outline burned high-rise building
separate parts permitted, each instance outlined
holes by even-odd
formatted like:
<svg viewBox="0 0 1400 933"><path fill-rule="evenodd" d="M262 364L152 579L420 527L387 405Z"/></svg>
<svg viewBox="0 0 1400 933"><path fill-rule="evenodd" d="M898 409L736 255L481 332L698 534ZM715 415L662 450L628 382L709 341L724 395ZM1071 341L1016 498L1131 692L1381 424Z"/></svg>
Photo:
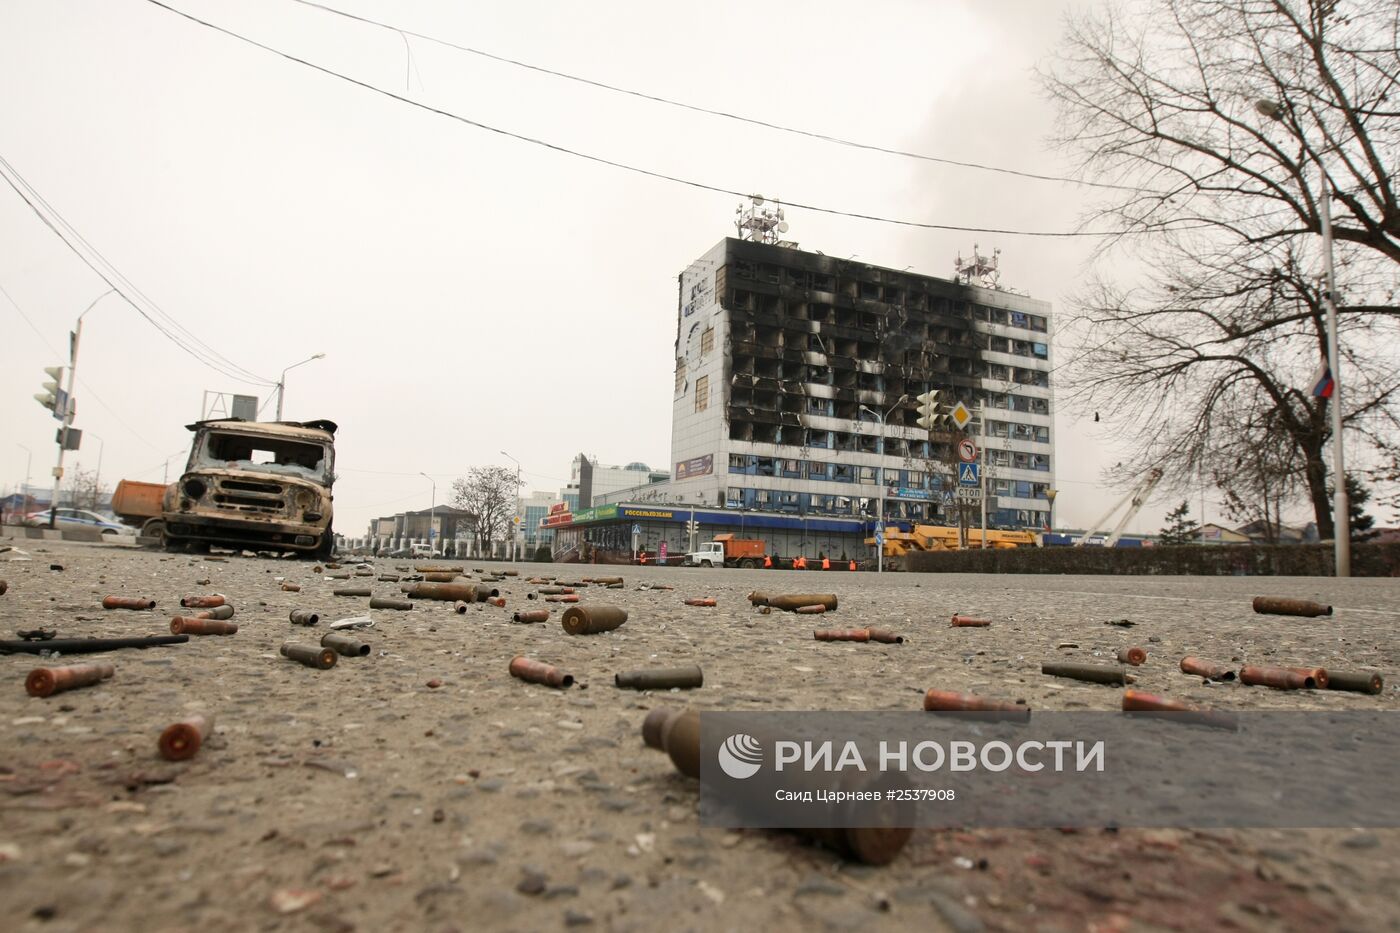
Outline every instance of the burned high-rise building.
<svg viewBox="0 0 1400 933"><path fill-rule="evenodd" d="M959 496L958 433L941 425L932 431L918 425L920 394L939 389L939 403L962 403L985 422L974 422L967 435L986 449L975 465L985 470L989 525L1001 528L1040 528L1047 522L1047 490L1053 486L1052 393L1048 303L994 288L824 256L769 239L725 239L680 274L672 430L673 492L681 499L727 510L858 519L874 516L881 498L887 522L949 522Z"/></svg>

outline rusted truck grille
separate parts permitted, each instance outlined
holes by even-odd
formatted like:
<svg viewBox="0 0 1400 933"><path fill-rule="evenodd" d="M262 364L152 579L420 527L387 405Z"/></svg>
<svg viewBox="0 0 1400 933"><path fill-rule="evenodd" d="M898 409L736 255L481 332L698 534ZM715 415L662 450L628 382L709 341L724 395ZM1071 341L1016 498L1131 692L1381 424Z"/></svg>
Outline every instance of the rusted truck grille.
<svg viewBox="0 0 1400 933"><path fill-rule="evenodd" d="M243 480L219 479L212 500L222 508L246 513L263 514L282 514L285 510L285 490L281 483Z"/></svg>

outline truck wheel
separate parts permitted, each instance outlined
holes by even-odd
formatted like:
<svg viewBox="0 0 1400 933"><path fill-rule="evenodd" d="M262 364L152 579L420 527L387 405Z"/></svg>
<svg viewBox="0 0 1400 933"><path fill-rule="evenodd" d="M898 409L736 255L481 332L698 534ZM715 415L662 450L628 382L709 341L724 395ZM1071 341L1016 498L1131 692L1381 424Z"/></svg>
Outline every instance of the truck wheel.
<svg viewBox="0 0 1400 933"><path fill-rule="evenodd" d="M753 569L757 564L751 559L746 558L741 560L739 566L744 569Z"/></svg>
<svg viewBox="0 0 1400 933"><path fill-rule="evenodd" d="M334 535L330 528L328 527L313 554L314 559L323 561L331 559L334 553L335 543Z"/></svg>

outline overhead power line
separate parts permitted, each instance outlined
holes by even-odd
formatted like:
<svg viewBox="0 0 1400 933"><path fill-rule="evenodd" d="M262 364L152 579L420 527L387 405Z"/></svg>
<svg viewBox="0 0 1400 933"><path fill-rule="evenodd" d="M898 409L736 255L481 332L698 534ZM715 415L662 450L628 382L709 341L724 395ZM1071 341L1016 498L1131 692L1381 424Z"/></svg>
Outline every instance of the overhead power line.
<svg viewBox="0 0 1400 933"><path fill-rule="evenodd" d="M53 208L42 196L4 157L0 155L0 175L50 230L79 258L131 306L143 318L176 345L206 366L227 377L240 382L271 387L276 383L239 366L203 342L145 295Z"/></svg>
<svg viewBox="0 0 1400 933"><path fill-rule="evenodd" d="M958 160L857 141L702 106L553 69L467 46L341 10L310 0L291 0L296 3L348 19L433 43L441 46L501 63L597 88L603 90L682 109L852 148L946 165L1036 180L1057 182L1087 187L1135 191L1142 190L1136 186L1090 181L1071 177L1030 172L975 162Z"/></svg>
<svg viewBox="0 0 1400 933"><path fill-rule="evenodd" d="M742 198L753 197L750 193L688 179L568 148L562 145L499 128L404 96L299 57L205 20L158 0L145 1L200 25L326 75L411 106L482 130L585 160L652 178L711 192ZM783 207L913 228L970 233L1047 238L1104 237L1116 234L1087 231L1033 231L921 222L837 209L784 200Z"/></svg>

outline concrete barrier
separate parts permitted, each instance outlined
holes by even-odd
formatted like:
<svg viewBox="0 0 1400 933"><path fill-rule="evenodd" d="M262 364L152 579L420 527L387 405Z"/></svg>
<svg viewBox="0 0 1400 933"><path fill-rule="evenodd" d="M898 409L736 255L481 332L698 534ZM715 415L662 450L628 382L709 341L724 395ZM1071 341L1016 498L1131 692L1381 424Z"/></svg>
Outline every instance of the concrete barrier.
<svg viewBox="0 0 1400 933"><path fill-rule="evenodd" d="M1055 547L926 552L910 554L902 560L910 572L1133 575L1332 576L1334 553L1331 543L1310 545L1153 547L1149 548ZM1400 577L1400 544L1353 544L1352 549L1352 576Z"/></svg>

